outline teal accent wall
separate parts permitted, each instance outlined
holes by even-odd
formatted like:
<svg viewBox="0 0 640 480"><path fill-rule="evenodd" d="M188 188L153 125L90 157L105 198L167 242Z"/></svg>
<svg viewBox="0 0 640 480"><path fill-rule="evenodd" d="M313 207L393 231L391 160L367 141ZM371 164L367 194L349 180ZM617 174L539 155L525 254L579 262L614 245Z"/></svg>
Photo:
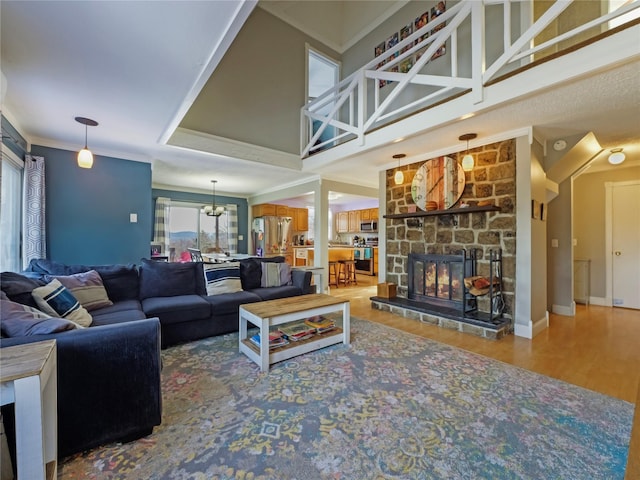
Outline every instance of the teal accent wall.
<svg viewBox="0 0 640 480"><path fill-rule="evenodd" d="M216 204L237 204L238 228L238 235L243 235L243 240L238 240L238 253L248 253L248 202L246 198L223 196L216 194ZM152 193L154 210L155 208L155 202L158 197L167 197L174 201L199 203L203 205L210 204L212 200L212 194L201 194L188 192L158 189L153 189ZM153 224L151 230L151 237L153 232Z"/></svg>
<svg viewBox="0 0 640 480"><path fill-rule="evenodd" d="M69 264L140 264L140 259L149 257L152 223L151 164L116 158L94 155L94 165L90 170L77 167L77 152L33 145L31 154L45 158L47 251L49 259ZM130 223L130 213L137 213L137 223Z"/></svg>

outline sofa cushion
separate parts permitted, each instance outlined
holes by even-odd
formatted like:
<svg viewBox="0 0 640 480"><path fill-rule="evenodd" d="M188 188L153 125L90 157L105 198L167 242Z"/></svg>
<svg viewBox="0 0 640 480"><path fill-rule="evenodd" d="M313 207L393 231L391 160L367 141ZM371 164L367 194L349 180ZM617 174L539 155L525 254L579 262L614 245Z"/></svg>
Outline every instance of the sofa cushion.
<svg viewBox="0 0 640 480"><path fill-rule="evenodd" d="M177 295L169 297L158 297L146 298L141 301L143 310L147 317L159 317L161 324L177 323L209 318L211 313L211 306L204 298L198 295Z"/></svg>
<svg viewBox="0 0 640 480"><path fill-rule="evenodd" d="M172 263L168 262L160 262L146 259L142 259L140 269L140 300L148 298L203 294L207 290L197 288L198 284L204 285L204 275L201 262Z"/></svg>
<svg viewBox="0 0 640 480"><path fill-rule="evenodd" d="M16 337L48 334L60 332L74 329L78 327L75 323L61 318L51 316L35 308L12 301L3 293L0 296L0 329L4 337Z"/></svg>
<svg viewBox="0 0 640 480"><path fill-rule="evenodd" d="M30 278L20 274L12 272L2 272L0 275L0 287L10 300L15 302L33 307L38 308L34 298L31 293L36 288L45 285L47 282L38 279Z"/></svg>
<svg viewBox="0 0 640 480"><path fill-rule="evenodd" d="M84 307L82 307L78 301L68 289L61 284L58 280L54 279L45 286L38 287L33 290L32 294L40 310L41 310L49 315L68 319L84 327L90 326L92 322L92 317Z"/></svg>
<svg viewBox="0 0 640 480"><path fill-rule="evenodd" d="M292 285L288 286L268 287L251 290L251 292L259 296L262 301L270 300L289 297L295 296L304 294L300 288L296 286Z"/></svg>
<svg viewBox="0 0 640 480"><path fill-rule="evenodd" d="M217 264L208 264L204 265L204 273L207 291L207 295L215 295L225 293L233 293L242 290L240 275L240 266L238 262L228 262Z"/></svg>
<svg viewBox="0 0 640 480"><path fill-rule="evenodd" d="M233 293L226 293L213 296L209 296L205 297L206 301L211 305L212 313L213 317L219 317L225 315L234 313L237 314L239 310L239 305L258 302L262 300L256 293L245 291L240 291Z"/></svg>
<svg viewBox="0 0 640 480"><path fill-rule="evenodd" d="M47 259L32 259L29 264L28 271L52 275L70 275L95 270L101 277L109 298L114 302L126 299L137 299L139 295L138 284L139 284L138 273L136 266L132 264L122 265L118 264L114 265L97 265L93 266L81 265L68 265Z"/></svg>
<svg viewBox="0 0 640 480"><path fill-rule="evenodd" d="M113 303L108 296L101 277L96 270L89 270L89 271L66 276L45 275L45 278L49 281L56 279L72 293L83 307L90 311L112 305Z"/></svg>
<svg viewBox="0 0 640 480"><path fill-rule="evenodd" d="M93 320L92 326L98 326L139 320L147 318L139 301L137 300L122 300L124 301L117 302L110 306L95 310L94 309L91 313Z"/></svg>
<svg viewBox="0 0 640 480"><path fill-rule="evenodd" d="M261 265L262 273L260 287L274 287L287 285L291 285L291 266L286 263L263 262Z"/></svg>
<svg viewBox="0 0 640 480"><path fill-rule="evenodd" d="M281 256L276 257L253 257L241 260L240 263L240 277L243 290L248 290L258 288L261 286L262 272L261 264L265 262L282 263L285 261L285 257Z"/></svg>

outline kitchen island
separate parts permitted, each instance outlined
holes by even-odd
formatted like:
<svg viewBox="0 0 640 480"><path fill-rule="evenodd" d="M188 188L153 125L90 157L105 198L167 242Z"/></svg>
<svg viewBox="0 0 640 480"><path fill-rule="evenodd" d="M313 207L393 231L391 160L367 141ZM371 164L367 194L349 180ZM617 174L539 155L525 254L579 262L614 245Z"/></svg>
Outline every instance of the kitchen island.
<svg viewBox="0 0 640 480"><path fill-rule="evenodd" d="M356 272L362 274L374 276L376 271L377 251L377 246L361 246L339 245L334 245L328 247L328 262L336 262L342 260L356 260ZM295 266L310 266L314 265L314 246L293 246L294 254Z"/></svg>

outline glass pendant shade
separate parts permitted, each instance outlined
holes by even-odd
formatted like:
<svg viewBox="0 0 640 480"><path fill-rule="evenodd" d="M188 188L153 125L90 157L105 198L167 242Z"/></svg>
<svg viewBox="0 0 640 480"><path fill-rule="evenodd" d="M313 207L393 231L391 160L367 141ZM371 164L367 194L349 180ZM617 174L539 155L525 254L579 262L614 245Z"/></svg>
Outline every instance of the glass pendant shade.
<svg viewBox="0 0 640 480"><path fill-rule="evenodd" d="M461 163L462 165L463 171L467 172L473 170L474 164L474 159L472 155L468 154L466 154L463 158Z"/></svg>
<svg viewBox="0 0 640 480"><path fill-rule="evenodd" d="M398 170L397 172L396 170L394 177L394 181L396 185L400 185L404 183L404 176L402 171Z"/></svg>
<svg viewBox="0 0 640 480"><path fill-rule="evenodd" d="M87 132L88 126L96 126L99 124L94 120L83 117L75 117L75 120L79 123L85 125L85 147L78 152L77 161L79 167L88 169L92 168L93 162L93 156L92 152L88 149L87 136Z"/></svg>
<svg viewBox="0 0 640 480"><path fill-rule="evenodd" d="M92 168L93 162L93 156L91 151L86 147L82 149L78 152L77 161L79 167L84 168Z"/></svg>

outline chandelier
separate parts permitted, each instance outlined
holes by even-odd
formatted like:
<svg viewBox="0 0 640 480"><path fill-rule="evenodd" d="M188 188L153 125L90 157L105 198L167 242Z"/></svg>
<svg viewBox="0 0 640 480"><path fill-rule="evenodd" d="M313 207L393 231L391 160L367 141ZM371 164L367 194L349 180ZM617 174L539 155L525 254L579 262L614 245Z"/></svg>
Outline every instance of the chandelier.
<svg viewBox="0 0 640 480"><path fill-rule="evenodd" d="M216 205L216 200L215 185L217 182L217 180L211 180L213 186L212 189L213 194L212 195L212 205L205 205L203 208L204 213L208 216L218 217L226 211L226 207L222 205Z"/></svg>

